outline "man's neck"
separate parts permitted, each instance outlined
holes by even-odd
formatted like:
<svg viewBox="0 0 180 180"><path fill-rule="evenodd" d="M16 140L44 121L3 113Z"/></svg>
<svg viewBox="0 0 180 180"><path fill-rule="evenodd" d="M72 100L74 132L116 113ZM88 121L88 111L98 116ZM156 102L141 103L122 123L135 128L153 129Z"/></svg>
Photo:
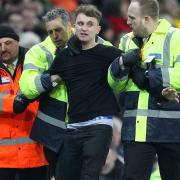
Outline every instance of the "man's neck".
<svg viewBox="0 0 180 180"><path fill-rule="evenodd" d="M14 67L16 67L18 61L18 57L14 58L16 59L10 60L8 62L4 62L2 63L6 66L9 64L14 64Z"/></svg>
<svg viewBox="0 0 180 180"><path fill-rule="evenodd" d="M153 33L157 28L159 24L159 23L158 19L157 21L152 21L151 26L150 24L149 35Z"/></svg>
<svg viewBox="0 0 180 180"><path fill-rule="evenodd" d="M94 41L92 42L82 42L82 49L85 50L90 49L96 46L98 44Z"/></svg>

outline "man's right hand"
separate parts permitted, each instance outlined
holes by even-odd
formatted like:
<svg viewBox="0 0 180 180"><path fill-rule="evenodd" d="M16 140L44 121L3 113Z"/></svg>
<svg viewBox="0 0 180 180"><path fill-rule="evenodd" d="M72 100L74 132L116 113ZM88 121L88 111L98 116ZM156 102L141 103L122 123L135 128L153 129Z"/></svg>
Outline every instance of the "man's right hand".
<svg viewBox="0 0 180 180"><path fill-rule="evenodd" d="M139 49L131 49L129 50L125 53L122 54L121 59L122 60L121 64L125 66L131 67L135 65L139 62L141 61L141 50Z"/></svg>
<svg viewBox="0 0 180 180"><path fill-rule="evenodd" d="M51 78L51 82L55 82L58 83L63 79L58 75L51 75L50 78Z"/></svg>

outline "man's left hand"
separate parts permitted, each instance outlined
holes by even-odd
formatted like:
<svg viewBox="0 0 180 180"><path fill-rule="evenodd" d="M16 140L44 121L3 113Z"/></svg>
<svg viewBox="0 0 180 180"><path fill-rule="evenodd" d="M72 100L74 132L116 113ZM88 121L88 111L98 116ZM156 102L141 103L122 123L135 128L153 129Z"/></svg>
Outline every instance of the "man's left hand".
<svg viewBox="0 0 180 180"><path fill-rule="evenodd" d="M25 111L30 102L34 101L27 98L22 94L19 94L15 97L13 105L13 109L14 113L21 113Z"/></svg>
<svg viewBox="0 0 180 180"><path fill-rule="evenodd" d="M162 94L165 99L173 101L171 100L173 100L179 103L179 96L176 90L172 88L168 87L162 90Z"/></svg>

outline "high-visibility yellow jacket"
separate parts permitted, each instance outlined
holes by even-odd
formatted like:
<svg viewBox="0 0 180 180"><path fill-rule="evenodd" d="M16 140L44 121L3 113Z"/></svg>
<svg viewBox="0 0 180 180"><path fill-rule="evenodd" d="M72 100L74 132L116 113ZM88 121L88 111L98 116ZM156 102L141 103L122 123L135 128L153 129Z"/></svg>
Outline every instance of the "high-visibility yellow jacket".
<svg viewBox="0 0 180 180"><path fill-rule="evenodd" d="M13 113L13 103L17 93L19 90L19 85L18 83L21 75L25 52L23 48L20 48L18 59L17 66L13 75L12 76L5 65L0 61L0 168L30 168L43 166L48 164L44 155L42 145L41 145L34 141L29 137L33 123L37 113L38 105L37 101L30 103L26 110L22 113L18 114Z"/></svg>
<svg viewBox="0 0 180 180"><path fill-rule="evenodd" d="M67 102L66 88L63 82L57 85L53 90L48 93L46 91L43 87L40 80L41 76L51 65L53 61L55 54L56 48L49 36L44 40L44 41L32 47L26 54L24 63L23 72L20 81L20 88L23 94L29 99L33 99L41 95L39 102L39 107L36 119L32 129L31 138L39 142L45 146L57 152L61 145L62 139L62 134L66 128L65 121Z"/></svg>
<svg viewBox="0 0 180 180"><path fill-rule="evenodd" d="M122 140L145 142L180 142L180 104L176 102L172 101L164 101L163 99L160 105L158 98L149 94L146 90L141 90L134 84L129 76L127 69L123 70L113 68L112 63L108 72L108 81L110 86L116 90L124 93L124 102L125 108L123 125L122 132ZM154 56L155 60L155 68L149 69L148 73L149 79L149 83L150 89L155 89L161 86L166 87L170 87L174 88L178 91L180 91L180 45L179 41L180 37L180 30L172 27L168 21L161 19L157 28L151 35L148 41L144 45L141 50L142 56L141 67L146 68L145 60L150 56ZM122 37L119 48L125 51L129 49L137 48L137 47L133 40L133 33L129 33Z"/></svg>
<svg viewBox="0 0 180 180"><path fill-rule="evenodd" d="M161 180L161 178L159 168L158 168L154 170L151 175L150 180Z"/></svg>
<svg viewBox="0 0 180 180"><path fill-rule="evenodd" d="M67 109L67 97L66 88L63 82L62 82L48 93L43 95L40 99L39 110L32 130L31 137L35 140L54 151L58 151L62 143L62 134L64 133L64 129L66 129L66 125L65 121ZM23 94L29 99L33 99L46 92L42 85L40 80L41 76L51 65L53 61L55 54L56 48L49 36L44 40L44 41L34 46L26 53L23 71L20 81L20 88ZM97 37L97 42L102 44L111 45L108 41L104 41L101 37Z"/></svg>

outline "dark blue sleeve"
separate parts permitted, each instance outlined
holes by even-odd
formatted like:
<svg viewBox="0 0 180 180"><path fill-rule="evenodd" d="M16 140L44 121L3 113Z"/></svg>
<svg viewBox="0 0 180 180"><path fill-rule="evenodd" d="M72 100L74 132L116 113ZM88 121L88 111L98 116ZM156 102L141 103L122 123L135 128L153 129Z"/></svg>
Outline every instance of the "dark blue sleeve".
<svg viewBox="0 0 180 180"><path fill-rule="evenodd" d="M152 69L148 70L148 74L149 82L150 89L155 89L160 87L163 88L163 86L162 73L160 68L156 69Z"/></svg>
<svg viewBox="0 0 180 180"><path fill-rule="evenodd" d="M163 87L163 82L161 69L159 68L157 69L152 69L148 70L149 87L150 90L149 90L151 94L158 98L160 100L165 100L163 96L162 95L162 90L166 87Z"/></svg>
<svg viewBox="0 0 180 180"><path fill-rule="evenodd" d="M128 75L129 73L129 68L125 67L125 69L121 69L120 65L119 64L119 59L118 61L119 58L120 57L117 58L111 63L110 70L113 76L114 77L118 79L124 78L123 77Z"/></svg>

